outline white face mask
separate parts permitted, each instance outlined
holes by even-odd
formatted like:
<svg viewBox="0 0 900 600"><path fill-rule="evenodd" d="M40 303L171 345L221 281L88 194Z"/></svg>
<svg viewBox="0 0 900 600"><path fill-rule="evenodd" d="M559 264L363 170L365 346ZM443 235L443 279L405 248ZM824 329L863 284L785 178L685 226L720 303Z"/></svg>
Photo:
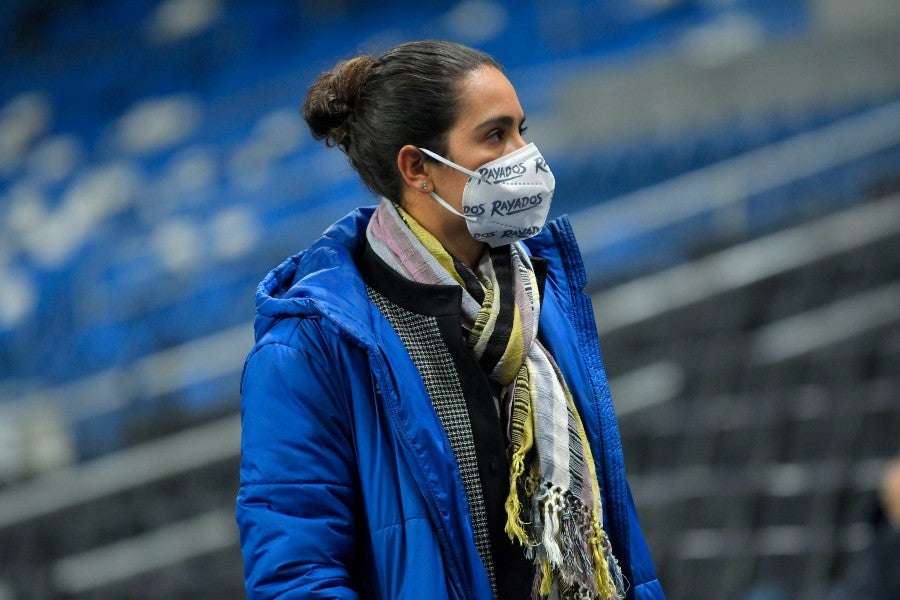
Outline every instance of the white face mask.
<svg viewBox="0 0 900 600"><path fill-rule="evenodd" d="M449 211L466 219L468 230L474 239L485 242L493 247L508 244L534 236L543 228L548 214L555 186L555 178L539 151L532 142L520 149L484 164L475 171L471 171L425 148L420 150L435 159L470 176L463 191L462 214L434 192L429 194Z"/></svg>

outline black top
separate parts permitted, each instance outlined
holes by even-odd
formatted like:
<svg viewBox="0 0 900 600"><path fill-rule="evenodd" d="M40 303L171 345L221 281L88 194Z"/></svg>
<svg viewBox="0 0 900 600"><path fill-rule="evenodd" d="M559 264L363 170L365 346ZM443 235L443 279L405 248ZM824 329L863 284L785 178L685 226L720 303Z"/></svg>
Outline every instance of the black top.
<svg viewBox="0 0 900 600"><path fill-rule="evenodd" d="M504 505L508 494L510 465L507 453L506 427L498 413L494 399L499 389L488 378L468 348L461 325L461 287L418 283L403 277L383 261L366 242L364 253L358 260L358 265L366 283L394 303L410 312L435 317L442 337L454 361L464 395L473 437L490 538L498 596L500 600L530 599L533 576L532 563L525 558L523 548L510 540L504 530L507 516ZM542 259L532 258L541 294L546 273L546 265Z"/></svg>

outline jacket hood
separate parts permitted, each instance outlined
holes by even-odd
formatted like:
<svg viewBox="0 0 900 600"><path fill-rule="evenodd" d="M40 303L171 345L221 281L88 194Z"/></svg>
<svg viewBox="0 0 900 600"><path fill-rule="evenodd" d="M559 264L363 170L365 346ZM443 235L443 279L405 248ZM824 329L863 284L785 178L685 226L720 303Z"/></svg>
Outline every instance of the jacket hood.
<svg viewBox="0 0 900 600"><path fill-rule="evenodd" d="M331 226L307 249L289 258L269 273L258 286L256 292L256 315L254 329L257 342L280 318L317 314L324 314L360 329L362 324L360 317L369 311L367 291L353 257L364 247L366 228L375 206L357 209Z"/></svg>

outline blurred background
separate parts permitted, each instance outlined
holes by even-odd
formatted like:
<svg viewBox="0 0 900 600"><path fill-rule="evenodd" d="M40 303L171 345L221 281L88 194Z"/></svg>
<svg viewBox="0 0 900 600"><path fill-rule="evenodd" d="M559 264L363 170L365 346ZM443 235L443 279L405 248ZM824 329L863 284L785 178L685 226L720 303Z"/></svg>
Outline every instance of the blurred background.
<svg viewBox="0 0 900 600"><path fill-rule="evenodd" d="M240 2L223 0L4 0L0 5L0 598L242 598L242 567L233 515L239 456L239 376L251 341L255 286L268 271L354 207L373 203L340 153L313 142L297 110L311 81L338 60L420 38L450 38L489 51L503 63L528 115L529 133L553 167L558 183L552 215L570 214L584 255L636 504L663 584L670 598L817 599L874 543L878 484L885 465L900 449L900 6L895 0L537 0Z"/></svg>

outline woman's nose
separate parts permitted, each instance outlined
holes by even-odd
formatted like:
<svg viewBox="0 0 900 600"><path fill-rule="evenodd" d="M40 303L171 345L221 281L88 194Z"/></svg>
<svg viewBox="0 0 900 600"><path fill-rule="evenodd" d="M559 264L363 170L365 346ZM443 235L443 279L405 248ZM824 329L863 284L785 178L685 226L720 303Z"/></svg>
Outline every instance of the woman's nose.
<svg viewBox="0 0 900 600"><path fill-rule="evenodd" d="M519 132L515 132L515 134L509 138L510 142L510 146L506 152L509 153L522 148L528 144Z"/></svg>

